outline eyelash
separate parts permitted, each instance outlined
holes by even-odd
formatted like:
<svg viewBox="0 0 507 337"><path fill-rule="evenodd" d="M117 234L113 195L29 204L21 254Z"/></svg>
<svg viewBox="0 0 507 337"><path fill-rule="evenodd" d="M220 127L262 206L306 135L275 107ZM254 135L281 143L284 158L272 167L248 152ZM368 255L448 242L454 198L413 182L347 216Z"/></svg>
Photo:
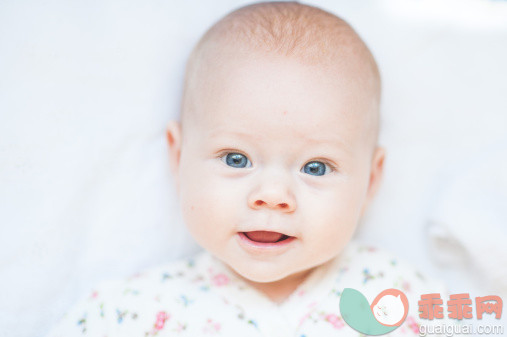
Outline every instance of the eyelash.
<svg viewBox="0 0 507 337"><path fill-rule="evenodd" d="M335 172L338 170L337 166L333 164L326 160L325 160L317 158L308 161L304 163L301 169L301 171L304 167L304 166L311 162L320 162L326 165L330 168L330 172L329 173ZM225 151L218 153L220 154L216 157L219 159L223 162L225 163L224 159L228 154L232 153L236 153L244 155L249 161L249 157L244 153L240 151L234 150L227 150L229 151Z"/></svg>
<svg viewBox="0 0 507 337"><path fill-rule="evenodd" d="M312 159L304 164L303 167L307 164L311 162L320 162L328 166L329 166L330 170L330 174L331 172L335 172L337 171L337 167L329 162L325 160L319 159Z"/></svg>

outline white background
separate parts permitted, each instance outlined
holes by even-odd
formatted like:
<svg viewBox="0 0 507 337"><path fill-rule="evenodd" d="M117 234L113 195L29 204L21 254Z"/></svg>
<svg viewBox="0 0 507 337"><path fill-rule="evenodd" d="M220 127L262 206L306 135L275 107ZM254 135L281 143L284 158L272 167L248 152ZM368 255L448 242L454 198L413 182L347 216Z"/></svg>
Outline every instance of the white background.
<svg viewBox="0 0 507 337"><path fill-rule="evenodd" d="M199 251L182 224L170 179L164 129L168 120L177 116L185 60L200 35L221 16L248 1L131 1L109 0L69 1L27 1L1 0L0 5L0 336L43 336L65 311L102 279L127 276L133 272ZM382 247L406 258L430 276L444 280L452 292L470 292L473 297L503 292L505 285L494 281L495 270L507 267L494 263L499 256L490 256L494 267L481 269L480 261L488 251L489 237L481 237L443 257L428 238L428 225L439 220L446 187L487 152L507 148L507 1L328 0L308 2L333 12L349 21L365 40L378 60L384 83L381 141L388 151L384 184L357 234L363 241ZM505 221L490 230L497 242L506 242ZM479 228L484 224L470 221L462 227ZM493 186L493 192L505 198L504 190Z"/></svg>

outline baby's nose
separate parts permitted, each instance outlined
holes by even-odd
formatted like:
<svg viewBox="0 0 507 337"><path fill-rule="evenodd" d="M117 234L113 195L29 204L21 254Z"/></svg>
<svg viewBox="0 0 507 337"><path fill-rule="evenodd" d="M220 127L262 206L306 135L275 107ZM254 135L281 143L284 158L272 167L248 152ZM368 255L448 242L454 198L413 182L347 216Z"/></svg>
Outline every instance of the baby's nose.
<svg viewBox="0 0 507 337"><path fill-rule="evenodd" d="M287 213L292 212L296 209L296 200L289 183L288 182L276 181L272 179L268 181L264 181L256 187L248 197L248 204L251 209L259 209L266 208L279 210Z"/></svg>

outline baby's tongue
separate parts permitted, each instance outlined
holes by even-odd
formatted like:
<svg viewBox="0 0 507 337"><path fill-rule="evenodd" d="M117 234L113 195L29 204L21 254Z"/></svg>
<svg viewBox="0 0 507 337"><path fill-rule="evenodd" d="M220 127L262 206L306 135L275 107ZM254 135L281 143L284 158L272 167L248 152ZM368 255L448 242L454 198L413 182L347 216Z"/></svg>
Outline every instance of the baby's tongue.
<svg viewBox="0 0 507 337"><path fill-rule="evenodd" d="M284 234L274 232L264 231L254 231L250 232L245 232L245 234L250 240L258 242L268 243L272 243L278 241L283 235Z"/></svg>

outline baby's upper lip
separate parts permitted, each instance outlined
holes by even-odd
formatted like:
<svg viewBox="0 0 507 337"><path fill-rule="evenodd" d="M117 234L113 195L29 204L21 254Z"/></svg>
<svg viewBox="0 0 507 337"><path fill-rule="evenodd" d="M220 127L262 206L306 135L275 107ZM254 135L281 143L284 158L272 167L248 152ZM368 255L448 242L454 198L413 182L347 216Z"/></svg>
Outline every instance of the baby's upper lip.
<svg viewBox="0 0 507 337"><path fill-rule="evenodd" d="M252 229L254 228L250 228L247 230L242 230L238 232L246 232L261 231L274 232L282 234L291 237L296 235L288 234L289 231L274 229L264 228L260 228Z"/></svg>

